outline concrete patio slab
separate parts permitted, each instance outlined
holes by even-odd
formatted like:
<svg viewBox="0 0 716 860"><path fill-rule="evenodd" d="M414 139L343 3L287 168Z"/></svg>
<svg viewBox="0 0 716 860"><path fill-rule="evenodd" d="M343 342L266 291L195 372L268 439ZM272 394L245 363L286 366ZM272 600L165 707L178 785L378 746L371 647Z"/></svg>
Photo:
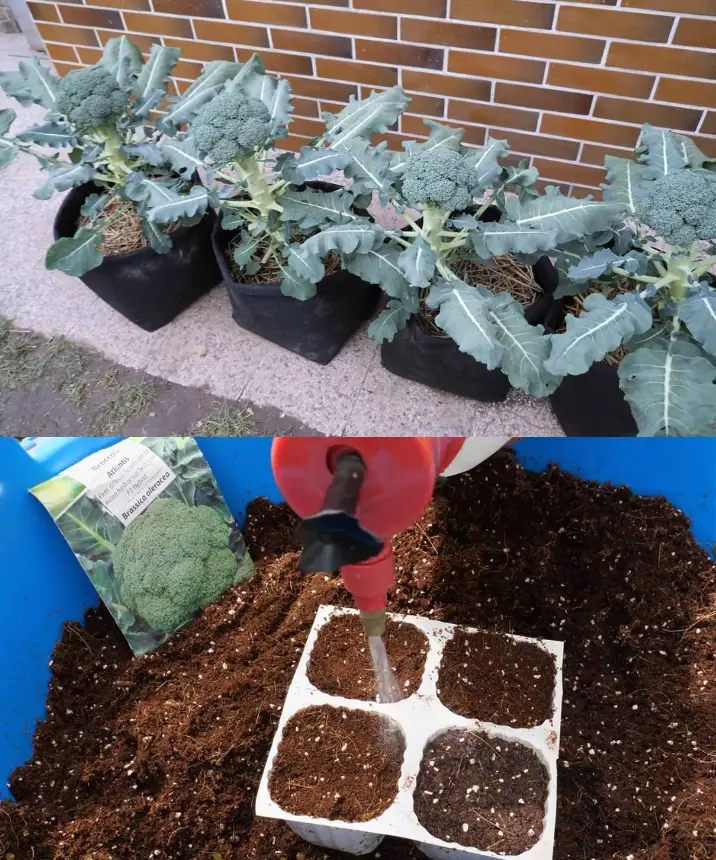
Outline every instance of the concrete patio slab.
<svg viewBox="0 0 716 860"><path fill-rule="evenodd" d="M0 197L4 204L5 219L0 232L0 314L13 320L17 326L48 335L59 334L94 349L115 362L165 378L171 382L203 389L220 397L245 398L258 406L275 409L323 433L354 435L558 435L562 432L546 401L538 401L514 391L504 404L480 404L436 391L389 374L380 366L379 351L363 327L328 367L316 365L244 331L232 321L227 293L220 285L166 328L151 334L139 330L97 298L79 280L44 269L44 257L52 238L52 222L62 196L56 195L51 201L37 201L31 194L44 178L33 159L19 155L10 167L0 173ZM14 70L21 58L33 55L22 36L0 36L0 70ZM18 129L43 116L43 110L21 108L0 91L0 108L12 106L18 113ZM22 432L31 433L38 428L25 427Z"/></svg>

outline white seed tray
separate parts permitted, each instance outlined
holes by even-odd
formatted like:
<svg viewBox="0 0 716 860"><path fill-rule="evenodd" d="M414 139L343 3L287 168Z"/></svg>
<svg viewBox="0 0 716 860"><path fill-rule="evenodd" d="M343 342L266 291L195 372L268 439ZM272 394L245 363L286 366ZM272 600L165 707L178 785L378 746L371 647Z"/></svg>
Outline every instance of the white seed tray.
<svg viewBox="0 0 716 860"><path fill-rule="evenodd" d="M320 629L333 617L344 614L356 614L356 610L324 606L319 608L289 690L257 794L256 811L257 816L284 820L303 839L314 844L356 855L367 854L374 850L386 835L413 841L432 860L477 860L491 858L503 858L507 855L446 842L433 836L420 824L413 808L413 795L425 745L449 729L479 730L493 737L520 742L533 750L546 767L549 777L543 832L539 840L527 851L519 855L520 860L551 860L553 852L557 794L557 765L561 719L563 643L513 636L514 641L525 641L548 650L555 658L557 670L553 701L554 711L551 719L534 728L516 728L460 717L444 706L437 694L437 680L444 647L457 629L473 633L476 628L460 627L419 616L388 615L393 620L415 625L427 636L430 646L420 687L408 698L394 704L381 704L322 693L313 686L306 675L309 659ZM383 714L395 721L403 732L406 747L395 801L385 812L368 822L349 822L292 815L281 808L272 800L268 790L270 772L287 722L299 711L308 707L322 705L350 708Z"/></svg>

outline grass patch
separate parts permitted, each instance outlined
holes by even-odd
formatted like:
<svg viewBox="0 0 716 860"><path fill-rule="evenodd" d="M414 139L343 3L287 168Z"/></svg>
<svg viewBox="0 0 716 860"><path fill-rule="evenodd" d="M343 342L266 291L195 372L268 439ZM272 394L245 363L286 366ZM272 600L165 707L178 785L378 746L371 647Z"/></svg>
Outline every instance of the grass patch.
<svg viewBox="0 0 716 860"><path fill-rule="evenodd" d="M120 435L132 421L146 414L154 402L162 386L161 380L150 379L128 384L122 382L119 376L121 368L113 367L101 374L97 383L98 390L107 395L107 400L103 408L101 417L95 420L90 427L90 434L98 436Z"/></svg>
<svg viewBox="0 0 716 860"><path fill-rule="evenodd" d="M34 352L43 344L40 340L28 333L14 329L8 320L0 318L0 390L14 391L35 386L39 380L36 366L32 359Z"/></svg>
<svg viewBox="0 0 716 860"><path fill-rule="evenodd" d="M254 427L249 417L249 411L245 408L232 408L224 401L204 419L197 422L191 430L191 435L223 437L223 436L244 437L255 435Z"/></svg>

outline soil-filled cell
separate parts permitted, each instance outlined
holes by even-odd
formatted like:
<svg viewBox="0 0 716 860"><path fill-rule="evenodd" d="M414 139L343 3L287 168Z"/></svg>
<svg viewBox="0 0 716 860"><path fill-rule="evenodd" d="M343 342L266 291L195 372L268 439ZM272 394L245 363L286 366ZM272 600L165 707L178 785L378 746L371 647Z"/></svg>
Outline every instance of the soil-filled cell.
<svg viewBox="0 0 716 860"><path fill-rule="evenodd" d="M539 840L543 829L549 777L544 765L534 752L523 744L492 737L484 733L453 730L438 736L426 746L414 794L415 812L421 824L435 837L464 846L509 855L518 855L533 847Z"/></svg>
<svg viewBox="0 0 716 860"><path fill-rule="evenodd" d="M317 689L330 694L360 700L374 700L378 697L369 646L358 615L352 614L335 616L321 628L311 654L307 670L307 677ZM388 620L385 633L383 637L389 662L395 676L397 690L400 698L406 698L417 690L421 682L429 643L424 633L412 624Z"/></svg>
<svg viewBox="0 0 716 860"><path fill-rule="evenodd" d="M439 670L437 684L439 698L449 709L460 716L517 728L529 728L537 726L553 716L556 669L555 657L540 646L526 642L517 641L505 635L480 632L467 633L458 629L445 647Z"/></svg>
<svg viewBox="0 0 716 860"><path fill-rule="evenodd" d="M269 792L274 802L291 814L353 822L368 821L378 816L392 804L396 796L405 746L403 734L395 722L381 715L358 710L322 706L307 708L297 713L286 725L273 765L269 781Z"/></svg>

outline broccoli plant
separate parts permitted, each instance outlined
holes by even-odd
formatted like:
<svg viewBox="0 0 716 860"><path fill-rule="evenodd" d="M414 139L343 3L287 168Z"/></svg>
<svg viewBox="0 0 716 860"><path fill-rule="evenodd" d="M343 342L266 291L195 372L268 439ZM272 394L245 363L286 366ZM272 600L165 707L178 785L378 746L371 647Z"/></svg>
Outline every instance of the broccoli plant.
<svg viewBox="0 0 716 860"><path fill-rule="evenodd" d="M428 120L429 136L425 143L407 142L403 153L391 153L387 169L393 185L393 202L409 224L405 230L389 232L383 244L362 257L348 258L347 269L382 287L390 301L368 331L380 342L392 340L413 315L438 311L434 321L464 351L491 369L501 368L512 384L536 396L547 396L558 381L543 368L549 351L549 341L543 327L527 323L522 305L506 292L495 294L482 285L465 283L456 273L462 261L490 261L493 257L513 253L526 262L533 262L556 243L556 231L530 227L508 229L501 223L483 223L480 219L493 202L504 212L513 197L518 206L530 206L539 196L534 186L539 174L524 162L517 167L503 167L499 161L509 152L505 141L489 139L483 149L468 149L462 145L463 131ZM473 205L474 198L488 197L480 206ZM418 209L419 217L415 220L407 209Z"/></svg>
<svg viewBox="0 0 716 860"><path fill-rule="evenodd" d="M716 163L701 152L689 138L645 125L637 161L608 157L604 200L622 206L626 215L614 230L588 236L583 244L575 243L567 250L572 263L566 270L570 283L562 291L571 295L591 291L578 318L569 314L565 333L553 335L547 369L558 375L578 375L622 345L628 350L618 369L620 387L630 405L641 435L711 435L716 419L716 289L707 272L716 264ZM610 299L605 295L619 281L622 291ZM596 285L605 293L593 292Z"/></svg>
<svg viewBox="0 0 716 860"><path fill-rule="evenodd" d="M182 97L169 99L168 112L155 124L149 115L166 101L170 76L181 51L154 44L146 64L138 48L126 36L109 40L98 65L72 71L60 80L36 60L21 62L17 72L0 72L0 87L23 106L40 105L48 111L43 120L12 136L10 131L17 114L11 109L0 110L0 168L9 166L19 152L33 155L49 177L35 192L36 199L49 199L52 195L92 181L99 191L88 197L80 213L88 220L71 238L62 238L48 249L46 266L79 277L102 263L103 230L128 209L136 209L146 239L157 253L168 253L173 243L163 227L173 222L188 226L202 217L213 200L208 190L194 184L190 175L176 170L164 147L178 125L192 116L200 100L191 89Z"/></svg>
<svg viewBox="0 0 716 860"><path fill-rule="evenodd" d="M400 87L374 94L362 101L353 101L338 115L324 114L328 131L297 154L274 155L286 135L292 112L290 84L267 75L260 57L256 55L235 74L226 77L221 88L205 99L188 126L167 145L175 167L192 166L206 168L208 181L219 183L223 228L242 231L233 252L235 263L250 276L266 267L277 274L283 294L302 300L311 299L326 272L325 257L336 253L343 262L347 254L364 254L382 241L382 231L369 219L356 213L356 203L364 203L375 188L357 167L357 161L382 159L385 147L370 147L370 134L385 130L396 121L408 101ZM341 167L353 182L352 187L328 192L305 187L307 182Z"/></svg>

